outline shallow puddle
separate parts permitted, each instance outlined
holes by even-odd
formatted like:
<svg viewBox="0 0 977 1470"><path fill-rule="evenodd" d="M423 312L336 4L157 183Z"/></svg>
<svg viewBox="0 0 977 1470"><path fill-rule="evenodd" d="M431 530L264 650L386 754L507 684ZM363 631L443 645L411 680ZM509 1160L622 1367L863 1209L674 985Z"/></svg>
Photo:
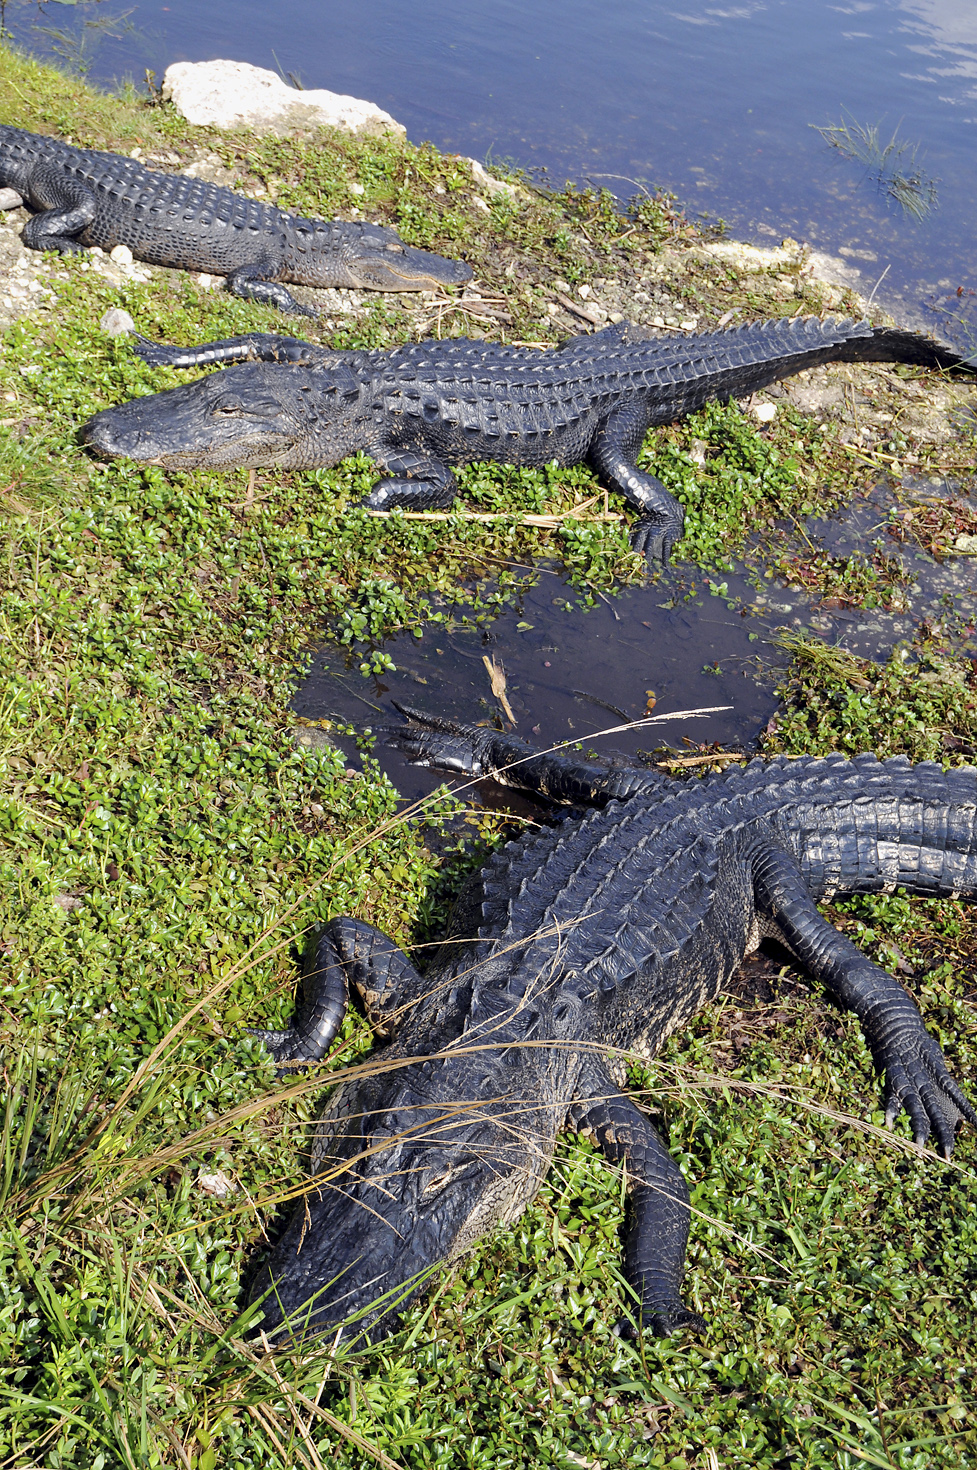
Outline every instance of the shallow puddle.
<svg viewBox="0 0 977 1470"><path fill-rule="evenodd" d="M400 723L393 701L468 723L497 722L542 748L575 741L608 757L648 758L664 746L692 765L714 745L751 752L778 705L775 690L789 661L778 636L807 630L860 656L885 659L898 641L910 642L924 623L963 647L973 646L977 557L953 555L940 562L911 542L900 543L889 536L890 509L909 500L947 499L948 488L927 482L894 493L882 487L832 518L811 520L805 528L811 547L841 558L879 548L909 575L890 609L843 606L844 599L770 580L740 564L734 573L703 574L687 565L668 569L653 583L604 597L588 610L554 567L540 567L537 582L490 624L479 627L430 625L420 638L402 633L382 645L397 669L378 678L359 673L362 655L325 641L293 701L294 711L306 720L335 720L362 729ZM378 746L376 755L406 798L414 799L436 787L439 779ZM708 708L711 713L636 724L649 716ZM355 743L342 741L352 758Z"/></svg>

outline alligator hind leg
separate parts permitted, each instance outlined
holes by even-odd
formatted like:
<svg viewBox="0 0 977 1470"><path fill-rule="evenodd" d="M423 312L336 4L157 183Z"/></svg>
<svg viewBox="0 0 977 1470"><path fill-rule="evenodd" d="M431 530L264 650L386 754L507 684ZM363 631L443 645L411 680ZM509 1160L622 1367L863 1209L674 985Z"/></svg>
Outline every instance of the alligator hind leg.
<svg viewBox="0 0 977 1470"><path fill-rule="evenodd" d="M284 312L317 318L319 314L316 309L302 304L295 299L285 286L267 278L276 274L280 263L267 259L262 261L241 266L228 273L226 278L229 291L239 297L254 300L264 304L272 304Z"/></svg>
<svg viewBox="0 0 977 1470"><path fill-rule="evenodd" d="M932 1131L947 1158L952 1151L956 1126L962 1119L977 1125L977 1114L949 1073L941 1049L928 1034L915 1003L899 983L870 960L820 915L793 857L771 844L754 859L754 883L757 906L773 919L800 962L858 1016L878 1071L885 1074L884 1093L886 1122L890 1125L904 1106L910 1117L916 1144L923 1145Z"/></svg>
<svg viewBox="0 0 977 1470"><path fill-rule="evenodd" d="M643 514L631 529L631 543L635 550L646 555L649 562L667 563L673 544L683 534L684 514L681 505L659 480L638 468L636 458L649 425L647 411L641 403L629 403L613 410L598 428L589 451L590 462L605 483L625 496Z"/></svg>
<svg viewBox="0 0 977 1470"><path fill-rule="evenodd" d="M94 194L80 181L64 178L59 171L41 166L32 171L27 202L36 212L26 223L21 238L27 247L37 250L56 250L67 254L81 252L84 248L77 238L94 220L96 211Z"/></svg>
<svg viewBox="0 0 977 1470"><path fill-rule="evenodd" d="M396 1017L408 990L422 984L419 976L393 941L372 926L345 916L331 920L320 932L303 968L302 998L292 1024L284 1031L251 1030L271 1053L282 1072L321 1061L340 1028L347 1009L349 989L351 983L361 997L370 1022L379 1036L388 1037L395 1027Z"/></svg>
<svg viewBox="0 0 977 1470"><path fill-rule="evenodd" d="M707 1327L702 1317L682 1303L680 1292L690 1220L690 1195L685 1180L654 1128L602 1069L592 1065L580 1080L594 1095L571 1106L568 1125L583 1135L591 1135L609 1161L625 1163L629 1188L624 1247L624 1274L640 1302L640 1326L651 1327L658 1337L684 1329L703 1334Z"/></svg>

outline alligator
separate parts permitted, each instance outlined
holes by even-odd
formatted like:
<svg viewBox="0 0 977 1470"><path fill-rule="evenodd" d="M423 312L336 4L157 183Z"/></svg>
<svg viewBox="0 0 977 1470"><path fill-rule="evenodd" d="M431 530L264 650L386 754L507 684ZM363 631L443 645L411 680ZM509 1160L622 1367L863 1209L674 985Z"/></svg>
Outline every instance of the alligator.
<svg viewBox="0 0 977 1470"><path fill-rule="evenodd" d="M806 368L830 361L891 361L943 368L960 366L963 360L949 348L921 335L862 322L794 318L684 337L662 336L627 321L571 340L555 351L457 339L410 344L388 351L339 351L271 334L252 334L185 349L139 340L135 350L150 364L192 366L231 362L239 364L194 382L100 412L82 428L82 438L101 453L181 468L333 466L350 453L366 451L385 472L362 503L369 510L445 508L459 491L450 466L491 459L526 466L590 462L605 486L619 492L641 513L630 534L633 547L653 561L665 561L683 526L683 507L658 479L637 466L646 430L700 408L709 400L741 397Z"/></svg>
<svg viewBox="0 0 977 1470"><path fill-rule="evenodd" d="M449 936L422 977L387 936L352 917L336 917L321 930L312 949L303 1002L287 1031L259 1033L281 1067L309 1065L326 1055L353 987L384 1046L337 1086L316 1139L312 1185L253 1282L252 1301L263 1301L263 1329L298 1341L323 1331L382 1337L433 1270L463 1253L492 1228L513 1222L542 1186L561 1129L589 1135L610 1161L624 1165L630 1197L623 1270L634 1296L630 1332L703 1331L704 1321L679 1295L690 1215L688 1187L652 1125L624 1090L625 1060L654 1058L665 1038L710 1002L764 935L777 938L858 1017L883 1082L887 1122L906 1109L918 1146L932 1133L948 1157L958 1123L977 1119L906 990L821 916L815 904L838 895L887 892L898 886L929 896L977 896L977 770L871 756L757 760L734 771L679 783L637 766L608 767L538 752L514 738L404 710L411 723L388 737L415 761L475 777L489 776L552 800L590 809L496 851L459 900Z"/></svg>
<svg viewBox="0 0 977 1470"><path fill-rule="evenodd" d="M25 226L21 239L28 248L73 253L85 247L126 245L135 257L152 264L225 276L232 294L276 306L286 312L315 317L316 309L299 303L282 283L388 291L415 291L468 281L473 273L466 264L405 245L395 230L359 222L330 222L290 214L217 185L178 174L163 174L125 156L82 148L7 125L0 125L0 185L11 186L34 213Z"/></svg>

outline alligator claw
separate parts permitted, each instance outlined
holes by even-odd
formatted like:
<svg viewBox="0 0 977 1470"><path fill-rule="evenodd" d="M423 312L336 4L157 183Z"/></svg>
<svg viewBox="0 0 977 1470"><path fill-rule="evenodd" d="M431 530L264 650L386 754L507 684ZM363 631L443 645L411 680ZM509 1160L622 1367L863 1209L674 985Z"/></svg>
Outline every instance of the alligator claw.
<svg viewBox="0 0 977 1470"><path fill-rule="evenodd" d="M644 516L634 523L629 534L630 545L634 551L645 556L650 566L654 567L667 565L677 536L674 528L656 516Z"/></svg>
<svg viewBox="0 0 977 1470"><path fill-rule="evenodd" d="M954 1146L956 1126L963 1120L977 1125L977 1113L948 1071L940 1047L925 1031L920 1020L910 1038L886 1036L873 1049L877 1065L885 1072L884 1098L886 1126L891 1128L900 1112L905 1109L910 1118L915 1144L925 1146L931 1134L935 1134L941 1152L949 1159Z"/></svg>
<svg viewBox="0 0 977 1470"><path fill-rule="evenodd" d="M640 1314L640 1330L650 1330L656 1338L665 1338L680 1332L689 1332L697 1336L704 1336L708 1330L706 1321L700 1314L686 1307L681 1300L643 1305ZM614 1331L616 1336L632 1341L637 1340L640 1334L638 1324L633 1318L623 1317L615 1324Z"/></svg>
<svg viewBox="0 0 977 1470"><path fill-rule="evenodd" d="M411 478L404 474L378 480L360 504L363 508L374 511L388 511L398 507L415 510L433 510L449 508L458 495L458 488L451 473L439 473L441 467L435 463L432 473L427 477L420 475L416 478Z"/></svg>

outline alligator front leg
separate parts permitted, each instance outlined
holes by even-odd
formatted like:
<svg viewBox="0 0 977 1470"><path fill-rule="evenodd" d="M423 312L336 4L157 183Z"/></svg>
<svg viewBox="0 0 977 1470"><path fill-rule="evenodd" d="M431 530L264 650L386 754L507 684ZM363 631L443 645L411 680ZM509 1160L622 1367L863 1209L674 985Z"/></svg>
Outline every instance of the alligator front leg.
<svg viewBox="0 0 977 1470"><path fill-rule="evenodd" d="M143 361L152 366L191 367L248 361L333 366L342 355L301 339L269 333L250 333L240 336L185 348L156 342L135 333L133 350Z"/></svg>
<svg viewBox="0 0 977 1470"><path fill-rule="evenodd" d="M684 1305L679 1293L683 1273L690 1218L690 1196L685 1180L657 1133L633 1102L617 1089L602 1068L590 1066L580 1084L594 1095L571 1106L568 1124L579 1133L591 1136L609 1161L626 1165L628 1188L628 1213L624 1245L624 1276L638 1297L640 1327L650 1327L658 1337L682 1330L703 1334L707 1328L702 1316Z"/></svg>
<svg viewBox="0 0 977 1470"><path fill-rule="evenodd" d="M948 1071L941 1049L928 1033L914 1001L894 978L877 966L820 915L794 858L771 843L754 858L754 885L757 907L776 922L788 946L813 976L821 980L859 1019L878 1071L883 1074L886 1121L890 1127L903 1107L909 1113L916 1145L924 1145L932 1131L947 1158L953 1149L956 1125L963 1120L977 1125L977 1114Z"/></svg>
<svg viewBox="0 0 977 1470"><path fill-rule="evenodd" d="M371 491L360 503L364 508L374 511L388 511L398 507L418 510L442 509L451 505L458 493L457 483L450 468L434 457L412 452L392 450L376 457L391 476L375 483Z"/></svg>
<svg viewBox="0 0 977 1470"><path fill-rule="evenodd" d="M65 178L59 170L40 165L31 172L28 201L31 208L38 211L25 224L21 238L26 247L40 251L55 250L68 254L81 252L84 248L77 238L94 220L96 212L95 197L82 182Z"/></svg>
<svg viewBox="0 0 977 1470"><path fill-rule="evenodd" d="M229 272L226 278L228 290L238 297L276 306L283 312L317 318L319 314L316 309L302 304L295 299L285 286L268 278L278 273L280 262L267 257L265 260L241 266Z"/></svg>
<svg viewBox="0 0 977 1470"><path fill-rule="evenodd" d="M263 1042L282 1072L316 1063L324 1057L341 1026L348 1004L349 985L353 986L361 997L367 1016L379 1037L389 1036L395 1028L397 1017L407 992L422 984L419 976L393 941L374 927L346 916L331 920L319 934L304 966L302 998L292 1024L284 1031L254 1030L250 1033Z"/></svg>
<svg viewBox="0 0 977 1470"><path fill-rule="evenodd" d="M601 806L611 799L625 799L639 792L647 798L667 794L675 788L671 779L643 766L604 766L537 749L515 736L502 734L489 727L466 726L395 702L395 706L410 723L402 727L388 727L381 732L385 744L398 748L412 763L455 774L469 775L475 779L488 777L505 786L563 804Z"/></svg>
<svg viewBox="0 0 977 1470"><path fill-rule="evenodd" d="M680 504L659 480L638 468L636 458L648 427L647 409L641 403L627 403L613 410L599 426L590 447L589 459L606 486L622 493L643 514L632 528L630 537L633 548L646 556L650 563L667 563L674 543L681 536L684 523L684 512Z"/></svg>

